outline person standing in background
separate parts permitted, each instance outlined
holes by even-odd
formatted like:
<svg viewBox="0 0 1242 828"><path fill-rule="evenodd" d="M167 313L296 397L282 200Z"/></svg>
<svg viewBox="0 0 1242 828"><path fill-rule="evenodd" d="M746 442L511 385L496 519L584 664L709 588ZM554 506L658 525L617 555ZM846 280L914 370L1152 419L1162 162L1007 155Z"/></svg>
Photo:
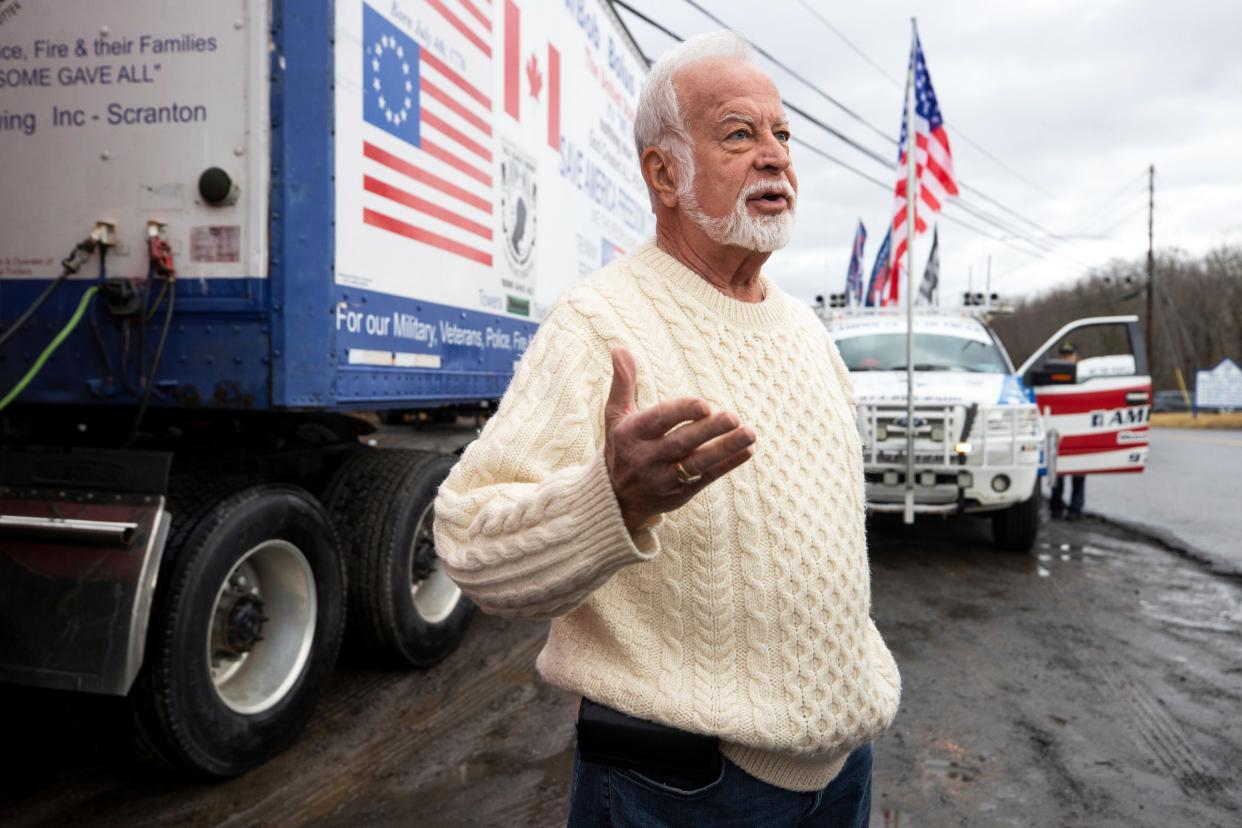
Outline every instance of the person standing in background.
<svg viewBox="0 0 1242 828"><path fill-rule="evenodd" d="M1085 503L1085 475L1077 475L1071 476L1071 498L1067 513L1063 498L1065 475L1057 475L1052 491L1050 502L1050 514L1053 519L1060 519L1064 516L1067 520L1079 520L1082 516ZM1077 365L1079 357L1076 348L1072 342L1064 341L1058 351L1058 356L1062 361Z"/></svg>

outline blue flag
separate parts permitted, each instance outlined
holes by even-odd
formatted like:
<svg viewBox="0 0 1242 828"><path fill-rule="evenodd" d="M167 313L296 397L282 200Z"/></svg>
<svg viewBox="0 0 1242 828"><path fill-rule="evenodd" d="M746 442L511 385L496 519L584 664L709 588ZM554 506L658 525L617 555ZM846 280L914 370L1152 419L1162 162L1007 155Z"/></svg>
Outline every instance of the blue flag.
<svg viewBox="0 0 1242 828"><path fill-rule="evenodd" d="M871 273L864 305L867 307L879 306L884 304L884 296L890 271L889 262L891 252L892 230L891 225L878 251Z"/></svg>
<svg viewBox="0 0 1242 828"><path fill-rule="evenodd" d="M419 47L416 42L364 2L363 7L363 105L365 121L416 147L420 146L419 73Z"/></svg>
<svg viewBox="0 0 1242 828"><path fill-rule="evenodd" d="M861 304L863 296L862 270L866 233L865 227L860 219L857 229L847 275L847 280L845 293L847 304Z"/></svg>

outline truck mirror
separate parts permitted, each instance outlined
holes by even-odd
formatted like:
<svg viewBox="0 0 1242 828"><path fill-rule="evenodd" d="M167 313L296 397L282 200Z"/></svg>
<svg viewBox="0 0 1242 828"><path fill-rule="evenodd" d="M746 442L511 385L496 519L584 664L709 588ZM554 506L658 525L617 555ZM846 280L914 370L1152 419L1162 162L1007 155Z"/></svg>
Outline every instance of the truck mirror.
<svg viewBox="0 0 1242 828"><path fill-rule="evenodd" d="M1077 380L1077 367L1075 363L1063 360L1049 359L1040 366L1029 369L1025 381L1028 386L1034 387L1065 384L1075 384Z"/></svg>

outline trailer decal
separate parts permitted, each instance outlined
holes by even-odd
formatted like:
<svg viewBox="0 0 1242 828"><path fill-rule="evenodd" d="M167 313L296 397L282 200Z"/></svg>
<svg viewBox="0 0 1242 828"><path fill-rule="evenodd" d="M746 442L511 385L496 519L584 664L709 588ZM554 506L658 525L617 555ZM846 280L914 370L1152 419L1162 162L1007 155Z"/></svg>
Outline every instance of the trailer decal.
<svg viewBox="0 0 1242 828"><path fill-rule="evenodd" d="M140 279L146 277L145 236L147 219L164 220L182 280L268 276L266 221L268 185L267 5L236 3L224 14L212 4L188 4L170 16L165 3L145 0L108 4L77 2L32 5L7 34L0 55L0 86L5 98L0 117L0 152L10 192L39 194L23 201L23 216L0 230L0 279L55 278L65 247L104 218L116 223L118 246L108 254L109 275ZM229 255L192 256L194 227L232 224L240 233ZM194 183L208 167L223 168L239 187L237 199L221 205L206 204ZM94 279L94 268L74 278Z"/></svg>
<svg viewBox="0 0 1242 828"><path fill-rule="evenodd" d="M632 142L633 115L643 71L639 58L615 35L601 30L609 11L597 0L549 4L507 0L474 9L422 0L339 0L335 5L335 296L332 329L340 394L365 365L485 375L488 387L501 386L552 303L583 276L649 237L654 221Z"/></svg>

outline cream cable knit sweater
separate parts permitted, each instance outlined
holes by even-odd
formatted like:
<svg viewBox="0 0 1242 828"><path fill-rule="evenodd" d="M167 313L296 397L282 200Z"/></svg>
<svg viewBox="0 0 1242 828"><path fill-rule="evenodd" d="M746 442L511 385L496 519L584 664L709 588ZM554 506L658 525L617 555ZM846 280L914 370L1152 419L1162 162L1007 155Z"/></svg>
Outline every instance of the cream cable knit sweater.
<svg viewBox="0 0 1242 828"><path fill-rule="evenodd" d="M896 666L871 619L861 456L848 374L821 322L765 278L763 303L732 301L650 242L572 289L550 312L523 358L499 409L444 483L436 501L436 544L448 573L486 613L554 619L536 666L546 681L633 715L721 738L722 752L749 773L781 788L806 791L821 788L835 776L849 751L886 729L896 713L901 689ZM758 434L752 459L649 528L628 534L603 462L603 408L611 380L610 350L627 346L638 364L638 403L643 409L663 399L692 394L737 415Z"/></svg>

